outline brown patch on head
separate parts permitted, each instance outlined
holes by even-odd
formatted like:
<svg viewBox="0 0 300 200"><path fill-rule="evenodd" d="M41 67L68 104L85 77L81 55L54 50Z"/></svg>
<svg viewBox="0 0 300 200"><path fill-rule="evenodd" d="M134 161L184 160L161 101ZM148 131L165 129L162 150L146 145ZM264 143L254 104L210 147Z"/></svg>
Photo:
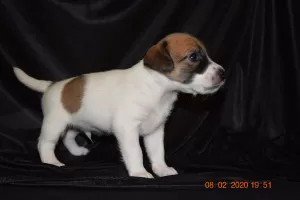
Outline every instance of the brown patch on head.
<svg viewBox="0 0 300 200"><path fill-rule="evenodd" d="M62 103L64 107L68 112L73 113L77 112L80 109L82 100L84 93L84 89L85 83L86 81L84 76L83 75L73 79L67 83L65 85L62 91L61 100Z"/></svg>
<svg viewBox="0 0 300 200"><path fill-rule="evenodd" d="M201 49L205 51L205 48L202 42L201 42L196 38L194 36L184 33L174 33L165 37L163 40L167 41L170 53L173 55L173 59L174 59L178 61L184 57L189 52L193 50L199 50Z"/></svg>
<svg viewBox="0 0 300 200"><path fill-rule="evenodd" d="M196 62L192 62L186 58L196 51L198 56L206 57L206 50L202 42L193 36L185 33L174 33L167 36L160 41L149 49L144 58L144 65L152 69L160 72L164 74L172 80L180 82L185 82L189 80L197 70L202 71L197 69L200 64L200 60ZM206 58L206 63L208 63L207 60Z"/></svg>

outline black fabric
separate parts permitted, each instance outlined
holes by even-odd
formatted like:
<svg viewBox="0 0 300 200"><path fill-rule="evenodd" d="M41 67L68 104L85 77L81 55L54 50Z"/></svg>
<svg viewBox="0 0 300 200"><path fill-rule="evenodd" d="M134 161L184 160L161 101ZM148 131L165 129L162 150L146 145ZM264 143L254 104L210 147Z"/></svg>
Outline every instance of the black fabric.
<svg viewBox="0 0 300 200"><path fill-rule="evenodd" d="M129 0L125 1L107 0L44 0L2 0L0 6L0 62L0 183L8 185L71 186L107 188L142 188L146 189L171 188L204 188L205 181L230 180L251 180L274 181L279 180L300 181L300 138L298 117L300 113L300 100L299 31L300 15L295 1L255 0L191 0L187 1L175 0ZM40 100L41 95L27 88L16 80L12 71L12 65L16 65L32 76L40 79L59 80L80 74L113 69L122 69L130 67L143 57L149 47L166 35L175 32L187 32L196 36L204 42L211 58L227 70L228 80L224 89L212 96L200 96L195 98L182 93L167 124L165 144L167 162L178 170L181 175L150 180L129 177L121 161L114 137L93 137L94 143L90 143L82 134L77 139L79 143L92 149L91 153L84 157L72 157L61 143L56 150L57 156L68 166L61 168L40 163L36 147L42 119Z"/></svg>

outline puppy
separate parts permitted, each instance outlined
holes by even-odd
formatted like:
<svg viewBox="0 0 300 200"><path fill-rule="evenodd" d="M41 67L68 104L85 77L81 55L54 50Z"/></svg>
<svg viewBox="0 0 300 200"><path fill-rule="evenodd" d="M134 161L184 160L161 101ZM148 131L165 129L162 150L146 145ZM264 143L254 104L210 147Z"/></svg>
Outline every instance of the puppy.
<svg viewBox="0 0 300 200"><path fill-rule="evenodd" d="M221 66L210 59L203 44L193 36L185 33L175 33L168 35L148 50L144 58L128 69L86 74L56 82L34 79L17 67L13 68L16 76L20 82L33 90L43 93L42 102L42 109L44 117L40 135L38 141L38 150L42 162L58 166L65 165L56 158L54 151L56 144L69 125L84 131L90 138L92 130L96 132L100 130L114 134L117 140L121 154L129 176L150 178L154 177L143 167L143 157L139 142L139 136L143 136L143 141L154 173L160 177L178 174L176 170L165 163L164 134L165 123L177 98L178 92L194 94L213 94L225 83L224 74L225 70ZM89 150L83 147L79 147L75 141L76 131L68 130L64 139L64 143L71 153L78 156L87 154Z"/></svg>

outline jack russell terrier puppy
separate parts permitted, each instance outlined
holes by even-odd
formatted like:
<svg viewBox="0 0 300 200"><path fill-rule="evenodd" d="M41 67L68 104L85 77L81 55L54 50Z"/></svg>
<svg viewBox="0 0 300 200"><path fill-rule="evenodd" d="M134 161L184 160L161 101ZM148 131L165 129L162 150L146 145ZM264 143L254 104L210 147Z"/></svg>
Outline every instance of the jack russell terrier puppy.
<svg viewBox="0 0 300 200"><path fill-rule="evenodd" d="M58 166L65 166L56 157L54 151L58 140L67 132L63 140L64 144L73 155L80 156L85 155L90 151L75 142L75 136L79 133L73 130L65 130L70 126L78 128L86 133L89 138L92 131L102 130L109 133L113 133L117 140L123 160L129 176L137 177L154 178L144 167L142 151L139 142L139 137L142 136L153 171L158 177L176 175L177 171L173 168L168 166L165 161L164 138L165 123L177 98L178 92L194 94L213 94L225 83L224 70L221 66L210 59L203 44L193 36L185 33L173 33L165 37L149 49L144 58L130 68L126 69L86 74L53 83L52 81L38 80L29 76L19 68L14 67L14 72L19 81L33 90L43 93L42 106L44 117L37 147L42 162Z"/></svg>

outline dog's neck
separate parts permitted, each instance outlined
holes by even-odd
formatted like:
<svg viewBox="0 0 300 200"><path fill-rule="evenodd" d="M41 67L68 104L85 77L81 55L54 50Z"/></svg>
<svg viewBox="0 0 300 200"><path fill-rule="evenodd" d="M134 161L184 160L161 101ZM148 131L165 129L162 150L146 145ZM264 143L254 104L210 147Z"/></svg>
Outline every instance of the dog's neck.
<svg viewBox="0 0 300 200"><path fill-rule="evenodd" d="M176 93L180 92L192 94L195 94L188 86L187 84L180 83L172 80L165 75L159 72L149 68L143 64L143 60L141 60L133 67L136 67L140 69L149 77L153 80L153 83L162 89L163 87L164 92L169 93Z"/></svg>

